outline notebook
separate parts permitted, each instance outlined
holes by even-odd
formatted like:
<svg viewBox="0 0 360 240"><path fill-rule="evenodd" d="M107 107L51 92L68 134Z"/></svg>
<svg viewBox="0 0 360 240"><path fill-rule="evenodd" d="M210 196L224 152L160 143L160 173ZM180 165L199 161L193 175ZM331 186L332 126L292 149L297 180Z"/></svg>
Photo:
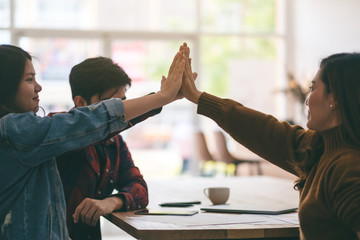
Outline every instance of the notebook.
<svg viewBox="0 0 360 240"><path fill-rule="evenodd" d="M265 214L274 215L293 212L296 212L298 208L297 205L288 205L280 204L276 205L270 204L263 205L265 204L222 204L218 205L213 205L205 207L199 209L207 212L228 213L233 213L254 214Z"/></svg>

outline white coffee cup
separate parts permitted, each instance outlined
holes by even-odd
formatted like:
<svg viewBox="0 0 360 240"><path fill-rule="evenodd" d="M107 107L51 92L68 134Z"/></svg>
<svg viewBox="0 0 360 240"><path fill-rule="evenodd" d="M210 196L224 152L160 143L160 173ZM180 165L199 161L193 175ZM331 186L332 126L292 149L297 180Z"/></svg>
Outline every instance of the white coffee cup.
<svg viewBox="0 0 360 240"><path fill-rule="evenodd" d="M230 192L230 188L226 187L208 187L210 188L205 188L203 191L204 193L210 200L214 205L221 204L225 204L229 198Z"/></svg>

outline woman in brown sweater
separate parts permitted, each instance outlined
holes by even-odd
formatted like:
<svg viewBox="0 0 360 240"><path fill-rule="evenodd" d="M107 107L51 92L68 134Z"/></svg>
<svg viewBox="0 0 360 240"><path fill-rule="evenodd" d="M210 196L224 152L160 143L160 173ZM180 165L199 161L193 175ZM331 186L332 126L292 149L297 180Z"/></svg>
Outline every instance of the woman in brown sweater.
<svg viewBox="0 0 360 240"><path fill-rule="evenodd" d="M198 105L196 112L212 119L238 142L265 159L290 172L296 174L299 178L295 186L300 192L300 201L298 213L300 224L300 239L313 240L332 239L337 240L360 239L360 53L343 53L334 55L322 60L319 70L312 82L311 93L306 101L308 108L308 131L299 126L292 126L286 122L280 122L272 116L247 108L239 103L229 99L223 99L198 90L193 82L189 60L186 66L181 93L189 100ZM185 43L181 48L186 50L189 57L189 50Z"/></svg>

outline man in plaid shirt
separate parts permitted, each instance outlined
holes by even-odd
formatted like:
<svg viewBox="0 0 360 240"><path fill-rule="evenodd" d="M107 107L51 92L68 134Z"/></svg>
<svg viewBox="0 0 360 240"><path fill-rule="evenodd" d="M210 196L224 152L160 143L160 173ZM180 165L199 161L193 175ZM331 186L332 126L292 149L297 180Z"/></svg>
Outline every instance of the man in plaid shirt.
<svg viewBox="0 0 360 240"><path fill-rule="evenodd" d="M147 186L139 169L135 166L128 148L121 136L117 134L102 142L61 155L57 159L58 168L63 184L67 206L67 226L72 240L83 239L101 239L100 222L100 216L116 211L127 211L144 208L148 205L148 193ZM70 74L70 82L73 99L76 107L86 106L110 98L118 98L125 99L126 88L131 86L131 80L123 70L109 58L98 57L88 59L73 67ZM161 108L149 112L129 122L128 128L160 112ZM116 194L112 194L114 189L118 190Z"/></svg>

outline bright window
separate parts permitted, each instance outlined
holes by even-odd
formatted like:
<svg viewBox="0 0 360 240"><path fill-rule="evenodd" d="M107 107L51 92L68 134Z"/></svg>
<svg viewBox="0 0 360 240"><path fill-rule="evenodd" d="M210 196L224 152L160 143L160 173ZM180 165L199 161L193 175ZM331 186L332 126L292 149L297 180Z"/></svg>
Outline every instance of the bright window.
<svg viewBox="0 0 360 240"><path fill-rule="evenodd" d="M10 32L8 31L1 31L0 29L0 43L5 44L10 44Z"/></svg>
<svg viewBox="0 0 360 240"><path fill-rule="evenodd" d="M89 29L93 28L95 20L91 17L96 15L98 0L54 0L50 1L44 0L14 0L15 4L15 10L14 15L15 27L22 28L66 29Z"/></svg>
<svg viewBox="0 0 360 240"><path fill-rule="evenodd" d="M231 86L229 86L230 82L230 69L232 61L241 60L252 60L256 59L276 61L277 55L277 40L269 38L270 39L255 37L220 36L203 36L200 41L201 53L200 60L203 77L207 80L202 82L202 87L204 90L225 96L228 95Z"/></svg>
<svg viewBox="0 0 360 240"><path fill-rule="evenodd" d="M63 29L104 30L141 31L168 31L172 32L185 31L195 31L196 23L196 13L195 15L196 0L134 0L130 1L124 0L24 0L15 0L16 4L15 11L15 23L16 27Z"/></svg>
<svg viewBox="0 0 360 240"><path fill-rule="evenodd" d="M131 98L158 91L162 75L166 75L172 59L182 42L186 41L191 48L193 70L199 73L197 83L202 90L224 97L228 97L281 118L285 116L285 108L284 99L275 91L285 86L284 53L285 55L284 10L286 0L133 0L0 0L0 43L11 43L22 47L33 55L38 78L43 86L43 90L40 96L42 106L47 111L67 110L73 106L68 81L68 76L72 66L89 57L104 56L110 57L126 71L132 80L132 86L126 95ZM194 128L211 129L207 123L196 114L195 106L183 99L165 107L162 113L123 133L130 148L177 149L183 158L188 158L193 146L188 136Z"/></svg>
<svg viewBox="0 0 360 240"><path fill-rule="evenodd" d="M201 29L203 32L224 33L262 33L266 32L270 33L275 31L276 21L276 5L277 1L273 0L229 0L225 1L221 0L201 0Z"/></svg>
<svg viewBox="0 0 360 240"><path fill-rule="evenodd" d="M0 28L4 27L9 27L10 25L10 0L0 0Z"/></svg>
<svg viewBox="0 0 360 240"><path fill-rule="evenodd" d="M162 76L167 74L172 59L182 43L182 41L160 40L126 40L128 41L121 40L117 40L113 42L111 50L112 53L111 58L127 71L128 75L132 78L132 82L142 83L140 82L153 81L160 82ZM190 44L192 42L186 41Z"/></svg>

